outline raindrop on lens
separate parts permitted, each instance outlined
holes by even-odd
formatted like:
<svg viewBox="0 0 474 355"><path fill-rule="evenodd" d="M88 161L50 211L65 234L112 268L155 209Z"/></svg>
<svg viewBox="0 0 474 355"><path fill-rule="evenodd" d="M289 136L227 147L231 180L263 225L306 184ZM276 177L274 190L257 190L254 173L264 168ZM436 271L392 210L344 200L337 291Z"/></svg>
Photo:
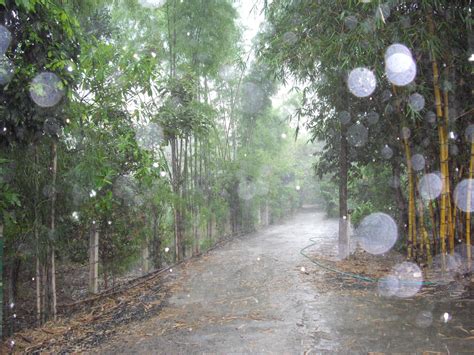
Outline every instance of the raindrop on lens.
<svg viewBox="0 0 474 355"><path fill-rule="evenodd" d="M222 80L227 81L229 81L235 78L236 75L235 72L234 68L230 65L225 65L221 67L219 71L219 76Z"/></svg>
<svg viewBox="0 0 474 355"><path fill-rule="evenodd" d="M239 182L238 191L239 197L244 200L250 200L255 196L256 192L256 188L254 184L250 182L245 181L240 183Z"/></svg>
<svg viewBox="0 0 474 355"><path fill-rule="evenodd" d="M433 319L432 313L429 311L421 311L417 316L415 321L417 326L421 328L426 328L432 325Z"/></svg>
<svg viewBox="0 0 474 355"><path fill-rule="evenodd" d="M401 134L403 139L409 139L411 135L411 130L407 127L402 127Z"/></svg>
<svg viewBox="0 0 474 355"><path fill-rule="evenodd" d="M434 112L430 111L428 111L425 116L426 121L431 124L436 122L436 114Z"/></svg>
<svg viewBox="0 0 474 355"><path fill-rule="evenodd" d="M32 99L38 106L45 107L50 107L54 106L59 103L64 94L65 90L63 84L56 74L49 72L44 72L39 74L32 80L29 91Z"/></svg>
<svg viewBox="0 0 474 355"><path fill-rule="evenodd" d="M262 109L264 104L264 93L257 84L251 82L247 82L242 86L241 95L241 107L243 112L250 114L256 113Z"/></svg>
<svg viewBox="0 0 474 355"><path fill-rule="evenodd" d="M420 94L419 93L415 93L411 95L410 95L408 103L409 103L409 105L413 111L417 112L421 111L424 107L425 105L425 101L424 97Z"/></svg>
<svg viewBox="0 0 474 355"><path fill-rule="evenodd" d="M166 3L166 0L139 0L139 4L142 6L147 8L154 9L158 8L162 6Z"/></svg>
<svg viewBox="0 0 474 355"><path fill-rule="evenodd" d="M152 150L156 148L163 142L164 138L164 134L162 129L160 125L153 122L151 122L145 125L141 125L135 128L135 135L137 144L143 149Z"/></svg>
<svg viewBox="0 0 474 355"><path fill-rule="evenodd" d="M382 157L387 160L392 158L393 154L393 150L388 146L384 146L386 147L382 148L381 153Z"/></svg>
<svg viewBox="0 0 474 355"><path fill-rule="evenodd" d="M367 142L368 138L368 131L366 127L361 124L355 124L348 128L347 134L349 143L350 144L355 147L360 147L364 146Z"/></svg>
<svg viewBox="0 0 474 355"><path fill-rule="evenodd" d="M420 171L424 169L425 165L425 158L420 154L414 154L411 159L412 166L413 170L418 171Z"/></svg>
<svg viewBox="0 0 474 355"><path fill-rule="evenodd" d="M9 46L10 46L11 40L12 39L10 31L5 27L2 25L0 25L0 55L3 56L6 52Z"/></svg>
<svg viewBox="0 0 474 355"><path fill-rule="evenodd" d="M362 220L356 231L357 240L362 248L369 253L377 255L382 254L390 250L394 245L397 240L398 236L397 226L392 217L384 213L377 212L369 215Z"/></svg>
<svg viewBox="0 0 474 355"><path fill-rule="evenodd" d="M283 41L288 44L291 45L295 44L297 41L297 35L295 33L291 32L286 32L283 36Z"/></svg>
<svg viewBox="0 0 474 355"><path fill-rule="evenodd" d="M370 69L360 67L352 70L349 75L348 80L348 87L351 93L358 97L367 97L371 95L374 91L376 87L376 79L374 74Z"/></svg>
<svg viewBox="0 0 474 355"><path fill-rule="evenodd" d="M465 212L474 212L474 179L464 179L457 185L454 191L454 201L458 208Z"/></svg>
<svg viewBox="0 0 474 355"><path fill-rule="evenodd" d="M406 298L414 296L421 288L423 284L423 277L421 269L416 264L409 262L404 262L397 265L392 269L392 274L398 278L399 282L399 287L395 294L397 296L402 298Z"/></svg>
<svg viewBox="0 0 474 355"><path fill-rule="evenodd" d="M467 141L467 142L471 143L474 142L474 124L470 124L467 128L465 132L465 137Z"/></svg>
<svg viewBox="0 0 474 355"><path fill-rule="evenodd" d="M351 30L355 29L358 23L358 21L356 17L352 15L351 16L347 16L344 20L344 25L350 30Z"/></svg>
<svg viewBox="0 0 474 355"><path fill-rule="evenodd" d="M381 20L382 20L384 23L389 16L390 16L391 12L390 6L389 5L385 3L386 4L380 4L377 8L375 14L376 19Z"/></svg>
<svg viewBox="0 0 474 355"><path fill-rule="evenodd" d="M387 297L395 295L395 294L399 288L399 282L398 278L392 275L389 275L378 280L378 291L381 296L383 296Z"/></svg>
<svg viewBox="0 0 474 355"><path fill-rule="evenodd" d="M8 58L4 57L3 56L0 60L0 85L5 85L10 82L13 76L14 72L14 67L12 63Z"/></svg>
<svg viewBox="0 0 474 355"><path fill-rule="evenodd" d="M400 179L398 177L394 176L392 176L389 180L389 186L393 188L397 188L400 187Z"/></svg>
<svg viewBox="0 0 474 355"><path fill-rule="evenodd" d="M391 94L390 90L384 90L382 94L382 100L383 102L387 102L392 96L392 92Z"/></svg>
<svg viewBox="0 0 474 355"><path fill-rule="evenodd" d="M454 156L458 155L459 153L459 149L457 145L451 145L450 148L450 154Z"/></svg>
<svg viewBox="0 0 474 355"><path fill-rule="evenodd" d="M441 195L442 189L442 181L439 175L432 173L424 175L420 180L419 185L419 190L421 197L425 200L431 200L435 199Z"/></svg>
<svg viewBox="0 0 474 355"><path fill-rule="evenodd" d="M346 111L341 111L339 114L339 119L342 125L346 125L350 123L351 119L350 113Z"/></svg>
<svg viewBox="0 0 474 355"><path fill-rule="evenodd" d="M372 111L368 113L366 117L369 125L375 125L379 120L379 114L377 112L373 111Z"/></svg>
<svg viewBox="0 0 474 355"><path fill-rule="evenodd" d="M385 70L388 80L395 85L400 86L405 86L411 83L416 76L416 64L409 49L405 46L401 44L393 44L387 48L385 55Z"/></svg>

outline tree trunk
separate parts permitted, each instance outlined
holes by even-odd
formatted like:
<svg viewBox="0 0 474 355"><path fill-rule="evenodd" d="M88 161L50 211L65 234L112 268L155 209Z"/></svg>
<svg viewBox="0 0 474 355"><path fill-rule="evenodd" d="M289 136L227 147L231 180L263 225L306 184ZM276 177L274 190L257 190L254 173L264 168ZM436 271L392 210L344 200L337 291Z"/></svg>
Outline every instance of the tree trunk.
<svg viewBox="0 0 474 355"><path fill-rule="evenodd" d="M51 286L50 290L51 294L51 309L52 315L54 320L56 320L57 312L56 284L55 269L55 250L54 246L55 232L55 219L56 197L56 189L57 167L57 142L53 139L51 147L52 173L52 186L51 209L51 219L50 230L53 237L53 241L50 241L50 271L51 275L50 278Z"/></svg>
<svg viewBox="0 0 474 355"><path fill-rule="evenodd" d="M38 148L35 142L34 151L34 161L36 174L34 180L35 187L34 208L34 227L35 249L36 258L35 263L35 277L36 299L36 313L37 327L42 323L43 314L42 307L42 298L41 285L42 287L41 278L41 260L40 256L39 223L39 213L38 209L39 197L39 161Z"/></svg>
<svg viewBox="0 0 474 355"><path fill-rule="evenodd" d="M347 129L343 124L341 127L340 144L339 169L339 236L338 240L339 248L339 256L341 259L347 257L349 250L349 243L347 219L348 211L347 205L348 193L348 152Z"/></svg>
<svg viewBox="0 0 474 355"><path fill-rule="evenodd" d="M470 137L471 141L471 153L469 169L469 176L466 203L467 208L466 217L466 248L467 268L470 272L472 266L471 243L471 213L470 209L472 196L471 197L472 182L474 171L474 135Z"/></svg>

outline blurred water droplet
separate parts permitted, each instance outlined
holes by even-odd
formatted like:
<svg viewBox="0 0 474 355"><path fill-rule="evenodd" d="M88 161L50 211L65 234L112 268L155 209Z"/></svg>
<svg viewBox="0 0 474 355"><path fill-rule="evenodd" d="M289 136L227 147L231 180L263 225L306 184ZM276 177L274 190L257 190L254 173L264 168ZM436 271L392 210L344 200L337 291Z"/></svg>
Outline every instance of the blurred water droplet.
<svg viewBox="0 0 474 355"><path fill-rule="evenodd" d="M428 111L425 116L426 121L429 123L435 123L436 121L436 114L434 112L430 111Z"/></svg>
<svg viewBox="0 0 474 355"><path fill-rule="evenodd" d="M135 136L137 143L142 149L151 150L157 149L162 143L164 139L164 134L162 129L160 125L153 122L151 122L145 125L140 125L135 128Z"/></svg>
<svg viewBox="0 0 474 355"><path fill-rule="evenodd" d="M8 84L11 80L13 76L14 72L14 67L12 62L7 58L3 56L3 57L0 58L0 85L4 85Z"/></svg>
<svg viewBox="0 0 474 355"><path fill-rule="evenodd" d="M395 85L400 86L405 86L411 83L415 79L417 70L416 69L416 64L409 49L404 45L396 43L388 47L385 54L385 72L389 81Z"/></svg>
<svg viewBox="0 0 474 355"><path fill-rule="evenodd" d="M375 11L375 17L377 20L381 20L385 23L389 16L390 18L391 11L390 7L387 3L383 3L378 6Z"/></svg>
<svg viewBox="0 0 474 355"><path fill-rule="evenodd" d="M286 32L283 36L283 41L288 45L292 45L296 43L298 39L298 37L295 33L291 32Z"/></svg>
<svg viewBox="0 0 474 355"><path fill-rule="evenodd" d="M407 127L402 127L401 131L401 135L403 139L409 139L411 135L411 130Z"/></svg>
<svg viewBox="0 0 474 355"><path fill-rule="evenodd" d="M393 154L393 150L388 146L386 145L383 149L382 147L381 153L382 157L387 160L392 158Z"/></svg>
<svg viewBox="0 0 474 355"><path fill-rule="evenodd" d="M242 181L244 182L239 183L238 190L238 194L241 199L246 200L250 200L255 196L256 192L256 188L254 183L246 181Z"/></svg>
<svg viewBox="0 0 474 355"><path fill-rule="evenodd" d="M371 214L363 219L355 231L356 238L363 249L369 253L377 255L382 254L390 250L394 245L397 240L398 236L397 226L392 217L384 213L377 212Z"/></svg>
<svg viewBox="0 0 474 355"><path fill-rule="evenodd" d="M370 69L360 67L352 70L349 75L348 80L348 88L352 94L358 97L366 97L371 95L374 91L376 87L376 79L374 74Z"/></svg>
<svg viewBox="0 0 474 355"><path fill-rule="evenodd" d="M415 321L417 326L421 328L426 328L432 325L433 319L432 313L429 311L421 311L417 316Z"/></svg>
<svg viewBox="0 0 474 355"><path fill-rule="evenodd" d="M466 129L465 133L465 137L468 142L470 143L474 142L474 124L470 124Z"/></svg>
<svg viewBox="0 0 474 355"><path fill-rule="evenodd" d="M346 125L350 123L351 119L350 113L346 111L341 111L338 116L339 116L339 119L342 125Z"/></svg>
<svg viewBox="0 0 474 355"><path fill-rule="evenodd" d="M366 118L369 125L374 125L378 123L379 119L379 115L378 113L374 111L370 111L367 115Z"/></svg>
<svg viewBox="0 0 474 355"><path fill-rule="evenodd" d="M222 80L227 81L229 81L235 79L237 75L233 66L229 65L224 65L220 68L219 72L219 76Z"/></svg>
<svg viewBox="0 0 474 355"><path fill-rule="evenodd" d="M50 107L54 106L59 103L65 92L64 85L56 74L49 72L43 72L39 74L32 80L29 91L32 99L38 106L45 107Z"/></svg>
<svg viewBox="0 0 474 355"><path fill-rule="evenodd" d="M460 209L465 212L474 212L474 179L464 179L457 185L454 191L454 199L456 206Z"/></svg>
<svg viewBox="0 0 474 355"><path fill-rule="evenodd" d="M438 174L430 173L425 175L420 179L419 186L419 190L421 197L425 200L431 200L435 199L441 195L442 189L442 181Z"/></svg>
<svg viewBox="0 0 474 355"><path fill-rule="evenodd" d="M61 127L57 120L56 120L53 118L48 118L44 121L43 125L43 129L45 133L51 136L58 136L61 130Z"/></svg>
<svg viewBox="0 0 474 355"><path fill-rule="evenodd" d="M167 0L139 0L139 4L144 7L152 9L154 9L158 8L162 6L166 3Z"/></svg>
<svg viewBox="0 0 474 355"><path fill-rule="evenodd" d="M421 269L415 264L411 262L404 262L397 265L392 269L392 274L397 277L399 281L398 290L394 293L396 297L406 298L414 296L421 288L423 284L423 277Z"/></svg>
<svg viewBox="0 0 474 355"><path fill-rule="evenodd" d="M415 93L411 95L410 96L408 102L409 105L413 111L417 112L421 111L424 107L425 105L425 101L424 97L420 94L419 93Z"/></svg>
<svg viewBox="0 0 474 355"><path fill-rule="evenodd" d="M240 99L242 111L249 114L254 114L260 111L263 107L265 99L264 93L262 89L256 84L251 82L248 82L243 84L241 91L241 101Z"/></svg>
<svg viewBox="0 0 474 355"><path fill-rule="evenodd" d="M414 154L411 159L412 166L413 170L418 171L420 171L424 169L425 165L425 158L420 154Z"/></svg>
<svg viewBox="0 0 474 355"><path fill-rule="evenodd" d="M1 25L0 25L0 56L3 56L6 52L8 48L10 45L12 37L10 32L5 26Z"/></svg>
<svg viewBox="0 0 474 355"><path fill-rule="evenodd" d="M389 180L389 186L393 188L397 188L400 187L400 179L396 176L392 176Z"/></svg>
<svg viewBox="0 0 474 355"><path fill-rule="evenodd" d="M361 147L363 146L367 143L368 139L368 131L366 127L361 124L355 124L348 128L347 135L348 140L349 144L355 147Z"/></svg>
<svg viewBox="0 0 474 355"><path fill-rule="evenodd" d="M352 15L349 15L351 16L347 16L344 20L344 26L350 30L356 29L355 28L357 27L358 21L356 17Z"/></svg>
<svg viewBox="0 0 474 355"><path fill-rule="evenodd" d="M382 296L388 297L391 296L395 295L396 292L399 288L399 282L398 278L393 275L389 275L378 280L378 293Z"/></svg>

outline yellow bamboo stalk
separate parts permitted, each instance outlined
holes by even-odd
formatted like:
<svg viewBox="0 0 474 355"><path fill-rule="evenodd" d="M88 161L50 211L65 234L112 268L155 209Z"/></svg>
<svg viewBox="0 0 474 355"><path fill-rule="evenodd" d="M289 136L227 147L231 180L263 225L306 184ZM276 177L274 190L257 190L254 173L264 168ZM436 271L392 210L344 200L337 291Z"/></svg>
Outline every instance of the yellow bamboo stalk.
<svg viewBox="0 0 474 355"><path fill-rule="evenodd" d="M415 249L417 241L416 230L415 204L414 197L414 183L410 148L407 137L403 137L407 165L408 183L409 191L408 228L407 255L408 254L408 259L415 258L416 254L416 250Z"/></svg>
<svg viewBox="0 0 474 355"><path fill-rule="evenodd" d="M449 251L452 256L454 253L454 249L455 229L453 221L453 215L451 199L450 186L449 172L448 167L449 154L448 143L447 130L449 123L449 94L446 89L444 92L444 102L445 132L444 143L445 141L444 150L444 155L446 179L447 211L447 228L449 244ZM449 69L446 69L447 74Z"/></svg>
<svg viewBox="0 0 474 355"><path fill-rule="evenodd" d="M432 55L432 61L433 79L435 102L436 114L439 123L438 133L440 144L440 160L442 179L442 188L440 208L440 238L441 250L443 261L443 266L445 265L444 260L445 262L444 256L446 253L446 242L447 220L446 216L447 198L446 190L447 186L447 176L445 156L444 152L445 150L445 134L444 125L442 121L443 115L441 95L439 84L439 71L438 66L433 53ZM434 26L430 15L428 19L431 34L434 34Z"/></svg>
<svg viewBox="0 0 474 355"><path fill-rule="evenodd" d="M425 227L424 218L424 206L423 202L420 197L420 199L418 199L418 207L419 223L421 232L420 245L420 254L423 255L423 246L426 251L426 259L429 265L433 264L432 263L431 247L430 242L431 242L429 236Z"/></svg>
<svg viewBox="0 0 474 355"><path fill-rule="evenodd" d="M474 172L474 136L471 136L471 153L469 169L469 178L467 196L467 201L466 224L466 250L467 262L468 270L471 270L472 263L471 256L471 215L470 211L471 201L472 196L471 195L471 187L472 189L471 183L473 178Z"/></svg>
<svg viewBox="0 0 474 355"><path fill-rule="evenodd" d="M404 136L403 139L405 152L406 156L408 180L409 188L409 195L408 202L409 200L408 213L408 228L407 251L407 255L408 259L413 259L416 255L414 248L416 244L417 235L416 237L416 223L415 202L414 197L415 199L413 176L413 172L411 160L411 155L408 137ZM392 90L395 96L397 95L397 91L396 87L392 84ZM401 112L399 104L397 104L397 111L400 116L400 112Z"/></svg>

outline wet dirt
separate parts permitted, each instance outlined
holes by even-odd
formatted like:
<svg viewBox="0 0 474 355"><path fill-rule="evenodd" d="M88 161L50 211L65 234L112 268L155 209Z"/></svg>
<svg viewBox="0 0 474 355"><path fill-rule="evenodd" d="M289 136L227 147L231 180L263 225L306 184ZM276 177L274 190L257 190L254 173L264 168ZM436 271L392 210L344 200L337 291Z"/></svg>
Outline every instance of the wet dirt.
<svg viewBox="0 0 474 355"><path fill-rule="evenodd" d="M357 286L345 287L344 281L329 275L301 255L300 250L311 242L307 240L314 236L322 241L313 247L316 251L325 252L335 245L338 226L338 220L324 218L324 213L313 208L307 208L285 222L234 240L198 259L192 260L173 270L163 280L171 295L159 315L115 330L115 335L93 351L104 353L182 353L313 353L328 352L349 353L385 352L420 353L427 350L448 353L474 353L474 322L473 301L443 297L431 297L417 296L407 299L379 297L375 287Z"/></svg>

